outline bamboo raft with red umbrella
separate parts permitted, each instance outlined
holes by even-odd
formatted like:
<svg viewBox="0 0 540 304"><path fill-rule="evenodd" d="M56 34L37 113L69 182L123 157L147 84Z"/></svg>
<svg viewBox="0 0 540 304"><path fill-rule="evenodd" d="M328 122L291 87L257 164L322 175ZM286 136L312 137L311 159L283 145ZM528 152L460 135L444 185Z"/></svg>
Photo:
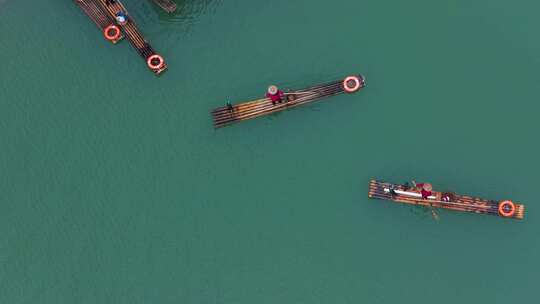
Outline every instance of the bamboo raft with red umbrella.
<svg viewBox="0 0 540 304"><path fill-rule="evenodd" d="M370 180L369 187L368 198L388 200L400 203L453 210L457 211L493 215L507 218L524 219L525 207L523 204L515 203L509 200L500 200L502 201L489 200L447 192L432 191L432 194L424 199L419 189L409 187L406 185L394 184L375 180Z"/></svg>
<svg viewBox="0 0 540 304"><path fill-rule="evenodd" d="M149 69L157 75L159 75L167 69L167 65L162 57L154 51L154 50L144 38L133 20L129 15L123 4L118 0L109 1L107 0L90 0L99 4L104 11L113 19L117 20L118 26L121 27L127 38L140 55L145 61ZM119 23L118 18L119 15L126 16L125 22Z"/></svg>
<svg viewBox="0 0 540 304"><path fill-rule="evenodd" d="M177 7L176 3L170 0L153 0L153 2L159 6L161 8L168 13L173 13L177 8Z"/></svg>
<svg viewBox="0 0 540 304"><path fill-rule="evenodd" d="M284 93L284 101L273 103L270 98L262 98L251 101L235 104L237 105L228 105L214 109L212 115L215 128L223 127L238 122L247 120L285 110L333 96L345 93L353 93L358 91L365 87L365 78L361 75L349 76L343 79Z"/></svg>
<svg viewBox="0 0 540 304"><path fill-rule="evenodd" d="M84 0L73 0L81 9L98 27L102 32L106 39L112 43L115 44L124 38L123 34L117 26L116 28L115 21L109 15L104 12L98 4L92 1Z"/></svg>

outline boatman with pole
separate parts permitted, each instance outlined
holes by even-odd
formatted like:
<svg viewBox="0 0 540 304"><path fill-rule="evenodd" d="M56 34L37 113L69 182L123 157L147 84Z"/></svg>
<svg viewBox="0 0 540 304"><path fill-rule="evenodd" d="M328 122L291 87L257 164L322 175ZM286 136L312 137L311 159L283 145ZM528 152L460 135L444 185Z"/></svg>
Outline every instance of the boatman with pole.
<svg viewBox="0 0 540 304"><path fill-rule="evenodd" d="M268 87L268 90L266 94L266 97L271 99L272 102L275 106L276 102L277 102L281 103L284 95L284 92L278 89L277 86L273 85L272 85Z"/></svg>
<svg viewBox="0 0 540 304"><path fill-rule="evenodd" d="M232 112L230 113L234 112L234 108L230 101L227 101L226 104L226 106L229 112Z"/></svg>

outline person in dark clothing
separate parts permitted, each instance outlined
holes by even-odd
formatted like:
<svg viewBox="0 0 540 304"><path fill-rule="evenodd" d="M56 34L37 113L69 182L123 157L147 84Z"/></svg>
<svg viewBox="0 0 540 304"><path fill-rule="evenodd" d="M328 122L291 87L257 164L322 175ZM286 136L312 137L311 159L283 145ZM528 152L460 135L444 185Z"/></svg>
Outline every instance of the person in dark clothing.
<svg viewBox="0 0 540 304"><path fill-rule="evenodd" d="M230 102L228 100L226 104L228 110L230 111L228 112L234 112L234 108Z"/></svg>

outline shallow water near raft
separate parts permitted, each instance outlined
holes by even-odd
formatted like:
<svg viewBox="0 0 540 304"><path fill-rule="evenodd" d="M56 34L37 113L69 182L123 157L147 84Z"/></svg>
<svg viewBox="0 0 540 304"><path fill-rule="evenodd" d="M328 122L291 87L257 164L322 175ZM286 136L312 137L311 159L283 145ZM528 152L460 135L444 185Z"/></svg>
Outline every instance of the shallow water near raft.
<svg viewBox="0 0 540 304"><path fill-rule="evenodd" d="M538 112L540 2L529 0L509 5L507 1L287 1L177 1L179 11L169 16L149 1L122 0L148 41L166 59L170 70L156 78L126 40L114 46L106 42L97 28L72 1L0 1L0 134L2 145L0 156L0 303L413 303L534 303L540 267L540 248L537 191L540 152ZM425 210L367 198L367 186L371 177L398 183L412 178L433 183L435 188L492 199L509 199L526 204L526 219L522 222L487 216L441 211L438 223ZM326 101L217 130L213 130L210 111L217 106L260 97L269 84L296 89L356 73L365 74L368 86L360 93L335 97Z"/></svg>

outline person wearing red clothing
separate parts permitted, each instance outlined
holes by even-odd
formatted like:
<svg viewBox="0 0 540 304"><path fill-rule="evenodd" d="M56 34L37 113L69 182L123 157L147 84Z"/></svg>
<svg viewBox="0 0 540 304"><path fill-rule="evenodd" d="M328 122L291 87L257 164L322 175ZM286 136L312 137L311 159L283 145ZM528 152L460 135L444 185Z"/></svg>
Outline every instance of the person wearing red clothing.
<svg viewBox="0 0 540 304"><path fill-rule="evenodd" d="M266 94L266 97L271 99L272 103L275 104L277 102L281 103L284 95L284 92L278 89L277 86L273 85L270 85Z"/></svg>
<svg viewBox="0 0 540 304"><path fill-rule="evenodd" d="M421 194L423 199L428 199L432 194L432 185L429 183L420 183L416 184L415 182L416 188L421 190Z"/></svg>

